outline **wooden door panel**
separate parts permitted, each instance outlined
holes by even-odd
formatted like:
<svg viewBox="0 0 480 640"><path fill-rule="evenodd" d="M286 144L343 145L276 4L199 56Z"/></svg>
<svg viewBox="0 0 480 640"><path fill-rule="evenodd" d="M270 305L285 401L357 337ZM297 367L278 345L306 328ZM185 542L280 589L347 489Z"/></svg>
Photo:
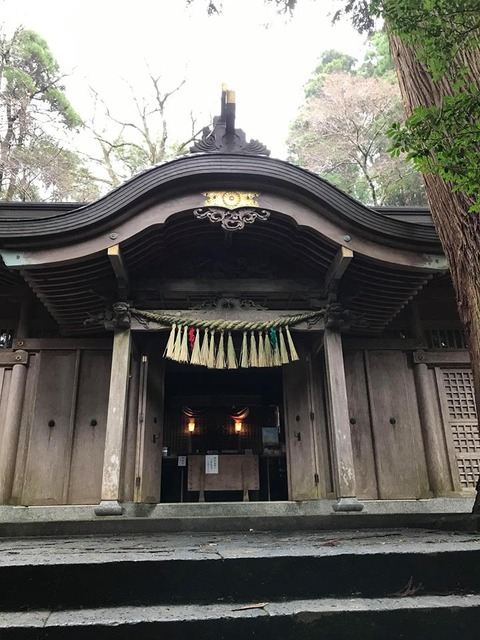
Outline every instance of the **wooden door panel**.
<svg viewBox="0 0 480 640"><path fill-rule="evenodd" d="M154 353L150 358L142 355L142 369L140 379L139 418L138 425L138 440L137 478L135 496L136 502L155 503L160 502L162 453L164 409L164 390L165 360Z"/></svg>
<svg viewBox="0 0 480 640"><path fill-rule="evenodd" d="M31 426L22 497L22 504L65 504L70 463L74 410L76 391L77 351L45 351L41 353L37 388Z"/></svg>
<svg viewBox="0 0 480 640"><path fill-rule="evenodd" d="M372 434L372 428L369 407L366 376L365 371L364 354L362 350L356 351L345 351L344 356L349 415L351 423L351 436L354 459L357 494L360 499L377 499L378 495Z"/></svg>
<svg viewBox="0 0 480 640"><path fill-rule="evenodd" d="M310 500L319 498L319 486L314 477L318 472L316 449L311 413L313 409L311 401L309 368L304 351L299 341L298 348L301 359L283 368L283 381L286 430L286 443L288 470L289 500Z"/></svg>
<svg viewBox="0 0 480 640"><path fill-rule="evenodd" d="M408 367L406 354L399 351L372 351L367 353L368 382L372 416L372 430L376 455L379 498L386 499L417 498L429 496L429 486L416 396L412 371Z"/></svg>
<svg viewBox="0 0 480 640"><path fill-rule="evenodd" d="M334 491L329 442L327 410L325 392L325 362L322 356L318 355L312 359L311 374L311 380L312 396L314 408L314 435L317 443L318 457L319 482L318 489L320 498L325 498L333 496Z"/></svg>
<svg viewBox="0 0 480 640"><path fill-rule="evenodd" d="M109 390L111 362L111 352L87 350L82 352L79 376L78 393L73 441L68 500L69 504L99 504L101 497L101 489Z"/></svg>

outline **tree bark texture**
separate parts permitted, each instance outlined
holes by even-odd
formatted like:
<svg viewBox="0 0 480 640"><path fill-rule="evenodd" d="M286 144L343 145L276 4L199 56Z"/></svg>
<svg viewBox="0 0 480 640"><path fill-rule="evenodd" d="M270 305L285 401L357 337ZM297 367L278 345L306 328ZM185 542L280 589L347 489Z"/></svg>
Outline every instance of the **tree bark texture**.
<svg viewBox="0 0 480 640"><path fill-rule="evenodd" d="M424 175L425 185L433 220L449 264L452 281L456 296L459 315L465 328L469 346L474 379L477 412L480 411L480 222L479 215L468 211L473 202L469 197L460 192L454 192L440 177L432 175ZM407 115L419 106L429 107L440 105L444 96L453 94L452 85L446 77L434 83L423 64L418 61L413 47L407 45L397 36L389 34L391 50ZM463 52L462 61L470 70L469 82L480 87L480 51Z"/></svg>

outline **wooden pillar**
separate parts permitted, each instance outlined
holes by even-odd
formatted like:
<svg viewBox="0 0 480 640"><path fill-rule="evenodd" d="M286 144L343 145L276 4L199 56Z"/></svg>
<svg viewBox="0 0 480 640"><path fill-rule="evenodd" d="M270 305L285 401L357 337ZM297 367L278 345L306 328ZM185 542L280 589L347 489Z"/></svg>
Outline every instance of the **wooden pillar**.
<svg viewBox="0 0 480 640"><path fill-rule="evenodd" d="M426 456L428 476L431 490L435 496L447 495L452 489L450 482L450 472L445 453L444 437L434 409L432 384L430 384L428 368L425 363L417 363L414 369L419 411Z"/></svg>
<svg viewBox="0 0 480 640"><path fill-rule="evenodd" d="M119 502L121 498L121 481L127 409L130 366L131 340L131 332L129 328L115 330L113 348L109 394L102 482L101 503L95 510L96 515L120 515L124 512Z"/></svg>
<svg viewBox="0 0 480 640"><path fill-rule="evenodd" d="M333 453L333 472L336 494L339 502L333 508L337 511L361 511L364 506L356 499L356 488L354 464L350 428L341 334L331 329L325 329L324 344L331 438Z"/></svg>
<svg viewBox="0 0 480 640"><path fill-rule="evenodd" d="M28 365L28 360L24 363L14 364L12 368L10 384L3 428L2 441L0 449L0 504L7 504L10 500L12 491L15 469L20 428L25 394L25 389ZM15 356L27 356L26 352L22 351L16 351Z"/></svg>

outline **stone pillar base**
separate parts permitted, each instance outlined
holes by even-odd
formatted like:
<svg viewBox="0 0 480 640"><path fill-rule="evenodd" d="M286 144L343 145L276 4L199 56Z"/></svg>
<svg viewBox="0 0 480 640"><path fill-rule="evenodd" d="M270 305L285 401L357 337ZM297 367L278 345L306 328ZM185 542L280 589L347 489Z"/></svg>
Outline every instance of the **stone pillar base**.
<svg viewBox="0 0 480 640"><path fill-rule="evenodd" d="M110 500L103 500L94 510L95 515L100 516L118 516L123 515L124 508L118 501Z"/></svg>
<svg viewBox="0 0 480 640"><path fill-rule="evenodd" d="M333 506L333 510L336 512L359 512L363 510L364 506L356 497L344 497L339 499Z"/></svg>

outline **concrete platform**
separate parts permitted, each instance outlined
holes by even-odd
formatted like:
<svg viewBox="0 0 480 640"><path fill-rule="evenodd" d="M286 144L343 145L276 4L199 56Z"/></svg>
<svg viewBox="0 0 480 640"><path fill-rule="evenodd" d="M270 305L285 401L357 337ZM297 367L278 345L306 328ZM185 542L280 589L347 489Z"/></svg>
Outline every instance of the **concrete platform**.
<svg viewBox="0 0 480 640"><path fill-rule="evenodd" d="M364 511L349 513L335 512L333 508L336 502L332 500L307 501L303 502L195 503L148 505L128 503L123 504L123 514L112 516L99 516L95 514L95 506L0 506L0 536L33 536L44 535L165 532L172 531L219 531L280 530L310 530L408 526L453 529L476 529L480 518L470 515L474 499L454 498L440 498L424 500L364 501Z"/></svg>

